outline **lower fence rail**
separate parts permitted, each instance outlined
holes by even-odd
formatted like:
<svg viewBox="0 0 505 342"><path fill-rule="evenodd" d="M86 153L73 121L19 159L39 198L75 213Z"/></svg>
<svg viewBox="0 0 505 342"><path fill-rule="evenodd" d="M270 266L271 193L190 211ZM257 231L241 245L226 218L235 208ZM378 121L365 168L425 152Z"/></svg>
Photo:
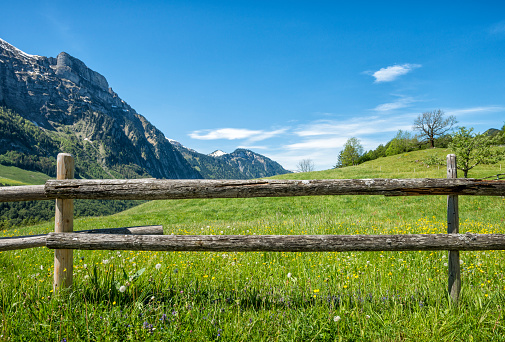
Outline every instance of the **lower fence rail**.
<svg viewBox="0 0 505 342"><path fill-rule="evenodd" d="M334 252L357 251L402 251L459 250L463 251L480 250L505 250L505 234L420 234L398 235L148 235L116 235L65 233L49 233L46 240L46 247L53 249L111 250L166 251L189 251L244 252L260 251L267 252Z"/></svg>
<svg viewBox="0 0 505 342"><path fill-rule="evenodd" d="M0 238L0 251L16 250L40 247L45 247L48 234L42 234L38 235L22 236ZM133 227L115 228L97 229L77 231L76 233L83 234L101 234L142 235L163 235L163 227L159 225L157 226L141 226Z"/></svg>

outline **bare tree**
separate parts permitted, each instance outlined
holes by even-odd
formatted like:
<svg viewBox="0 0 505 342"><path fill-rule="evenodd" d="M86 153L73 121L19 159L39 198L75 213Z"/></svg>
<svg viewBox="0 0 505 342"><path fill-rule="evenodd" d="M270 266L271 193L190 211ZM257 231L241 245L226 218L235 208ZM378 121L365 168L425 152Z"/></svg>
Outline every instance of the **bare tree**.
<svg viewBox="0 0 505 342"><path fill-rule="evenodd" d="M304 159L297 163L297 170L300 172L309 172L314 171L315 168L314 165L313 161L310 159Z"/></svg>
<svg viewBox="0 0 505 342"><path fill-rule="evenodd" d="M450 130L457 122L455 116L444 117L444 112L439 109L431 112L427 112L420 114L414 122L413 129L420 132L420 137L424 138L430 142L430 147L434 149L434 142L436 137L441 136Z"/></svg>

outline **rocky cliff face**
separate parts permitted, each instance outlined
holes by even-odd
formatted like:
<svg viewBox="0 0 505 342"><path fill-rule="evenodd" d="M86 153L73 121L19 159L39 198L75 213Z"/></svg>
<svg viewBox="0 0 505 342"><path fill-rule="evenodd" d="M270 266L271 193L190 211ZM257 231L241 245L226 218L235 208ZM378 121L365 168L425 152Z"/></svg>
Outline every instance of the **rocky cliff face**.
<svg viewBox="0 0 505 342"><path fill-rule="evenodd" d="M152 125L125 102L110 88L105 77L90 69L81 61L62 51L56 58L27 54L0 39L0 106L10 109L35 125L58 142L62 151L76 154L83 159L90 158L87 162L99 165L109 176L152 176L158 178L203 178L170 143L158 129ZM4 142L0 148L0 155L23 144L14 135L8 138L3 137ZM28 151L32 153L41 153L36 151Z"/></svg>

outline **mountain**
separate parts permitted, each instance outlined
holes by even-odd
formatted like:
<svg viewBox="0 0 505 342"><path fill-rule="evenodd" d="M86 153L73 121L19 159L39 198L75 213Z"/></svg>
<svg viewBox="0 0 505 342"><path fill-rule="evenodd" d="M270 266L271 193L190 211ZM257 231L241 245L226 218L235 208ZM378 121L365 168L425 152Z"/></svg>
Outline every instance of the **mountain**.
<svg viewBox="0 0 505 342"><path fill-rule="evenodd" d="M56 58L26 54L0 38L0 107L0 163L44 172L54 177L56 155L60 152L72 153L76 159L76 177L91 178L124 178L153 177L160 178L193 179L202 177L169 142L159 130L118 96L109 86L105 77L89 68L80 60L62 51Z"/></svg>
<svg viewBox="0 0 505 342"><path fill-rule="evenodd" d="M184 157L204 178L211 179L243 179L260 178L289 173L290 171L285 170L280 164L262 155L246 149L237 149L231 153L226 153L220 150L217 150L208 155L200 153L192 149L186 147L174 140L170 140L173 145Z"/></svg>

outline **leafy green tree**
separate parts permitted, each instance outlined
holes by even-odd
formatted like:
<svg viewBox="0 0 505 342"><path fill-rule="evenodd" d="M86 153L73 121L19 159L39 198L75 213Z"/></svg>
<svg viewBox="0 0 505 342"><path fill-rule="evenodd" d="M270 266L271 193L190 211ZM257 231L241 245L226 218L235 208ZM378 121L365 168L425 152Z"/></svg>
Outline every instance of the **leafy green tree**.
<svg viewBox="0 0 505 342"><path fill-rule="evenodd" d="M386 151L386 156L396 155L401 153L411 151L416 149L419 144L416 137L413 137L411 133L407 131L399 130L394 138L388 143Z"/></svg>
<svg viewBox="0 0 505 342"><path fill-rule="evenodd" d="M348 139L344 146L344 149L339 153L336 168L355 165L359 164L359 160L363 153L363 148L361 144L359 139L353 137Z"/></svg>
<svg viewBox="0 0 505 342"><path fill-rule="evenodd" d="M486 134L473 133L473 128L468 129L464 127L460 127L459 130L452 135L452 141L448 147L455 152L457 160L457 168L463 171L464 175L464 179L468 177L468 172L476 166L480 164L491 163L495 162L500 155L498 151L492 149L492 146L498 142L498 137L493 137Z"/></svg>
<svg viewBox="0 0 505 342"><path fill-rule="evenodd" d="M455 116L450 116L446 118L442 110L438 109L431 112L427 112L420 114L414 122L413 129L420 132L420 137L424 138L430 142L430 147L433 148L436 146L434 145L436 137L442 136L451 129L457 122Z"/></svg>

